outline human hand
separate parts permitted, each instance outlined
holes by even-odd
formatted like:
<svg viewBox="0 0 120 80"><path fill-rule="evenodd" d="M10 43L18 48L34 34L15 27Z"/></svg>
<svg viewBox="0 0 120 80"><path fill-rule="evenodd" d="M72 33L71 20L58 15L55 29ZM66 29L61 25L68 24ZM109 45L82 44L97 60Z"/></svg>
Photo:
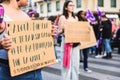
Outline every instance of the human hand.
<svg viewBox="0 0 120 80"><path fill-rule="evenodd" d="M97 21L93 22L90 24L97 24Z"/></svg>
<svg viewBox="0 0 120 80"><path fill-rule="evenodd" d="M113 38L116 38L116 34L113 34Z"/></svg>
<svg viewBox="0 0 120 80"><path fill-rule="evenodd" d="M52 32L51 30L52 34L52 37L55 37L57 34L57 26L53 25L52 26Z"/></svg>
<svg viewBox="0 0 120 80"><path fill-rule="evenodd" d="M10 50L12 47L12 39L10 37L10 35L9 37L6 33L3 38L0 40L0 44L3 49Z"/></svg>
<svg viewBox="0 0 120 80"><path fill-rule="evenodd" d="M5 24L7 23L3 22L1 23L0 24L0 33L1 33L5 30L6 26Z"/></svg>

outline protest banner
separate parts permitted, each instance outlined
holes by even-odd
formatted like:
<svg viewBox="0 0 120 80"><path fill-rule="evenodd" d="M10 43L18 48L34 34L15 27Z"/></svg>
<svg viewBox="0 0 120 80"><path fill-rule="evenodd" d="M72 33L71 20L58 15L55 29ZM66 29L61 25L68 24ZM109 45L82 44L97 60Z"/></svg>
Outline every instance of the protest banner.
<svg viewBox="0 0 120 80"><path fill-rule="evenodd" d="M35 70L52 64L56 63L56 60L54 50L54 46L53 39L51 35L51 30L52 26L50 21L38 20L34 20L36 21L18 21L8 22L7 26L7 30L8 36L9 34L13 41L12 45L12 49L11 49L8 54L11 76L15 76L26 73L27 72Z"/></svg>
<svg viewBox="0 0 120 80"><path fill-rule="evenodd" d="M97 45L97 44L94 32L92 27L90 27L90 41L86 42L80 42L81 46L80 44L80 49L83 49L91 47Z"/></svg>
<svg viewBox="0 0 120 80"><path fill-rule="evenodd" d="M73 43L86 42L90 41L90 28L89 30L90 26L89 22L82 22L78 21L80 22L66 22L65 25L65 43Z"/></svg>

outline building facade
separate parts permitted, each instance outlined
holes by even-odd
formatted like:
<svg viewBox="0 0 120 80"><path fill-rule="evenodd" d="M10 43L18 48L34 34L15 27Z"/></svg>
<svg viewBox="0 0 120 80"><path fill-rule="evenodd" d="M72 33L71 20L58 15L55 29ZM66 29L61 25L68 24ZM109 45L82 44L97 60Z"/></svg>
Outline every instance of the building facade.
<svg viewBox="0 0 120 80"><path fill-rule="evenodd" d="M120 0L71 0L74 2L75 6L74 10L75 12L76 13L81 10L87 11L85 10L89 9L94 12L98 11L97 10L97 6L98 7L102 10L100 11L106 12L108 17L113 18L119 18L120 16ZM58 14L62 14L62 11L63 5L66 0L35 0L33 1L37 3L37 8L36 6L37 11L40 15L41 17L50 16L54 16Z"/></svg>

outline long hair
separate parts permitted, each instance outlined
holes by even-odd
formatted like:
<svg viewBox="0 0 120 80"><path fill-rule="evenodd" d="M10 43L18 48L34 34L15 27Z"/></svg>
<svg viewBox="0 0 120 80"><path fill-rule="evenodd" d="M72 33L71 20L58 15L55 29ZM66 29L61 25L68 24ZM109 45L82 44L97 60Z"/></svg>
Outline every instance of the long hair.
<svg viewBox="0 0 120 80"><path fill-rule="evenodd" d="M85 11L83 11L82 10L78 12L77 15L79 21L88 21L85 19L81 16L83 14L81 13Z"/></svg>
<svg viewBox="0 0 120 80"><path fill-rule="evenodd" d="M69 16L68 14L68 10L64 9L67 8L69 3L73 1L68 0L68 1L65 2L63 8L63 14L67 20ZM72 13L72 17L76 18L75 17L75 16L73 12Z"/></svg>

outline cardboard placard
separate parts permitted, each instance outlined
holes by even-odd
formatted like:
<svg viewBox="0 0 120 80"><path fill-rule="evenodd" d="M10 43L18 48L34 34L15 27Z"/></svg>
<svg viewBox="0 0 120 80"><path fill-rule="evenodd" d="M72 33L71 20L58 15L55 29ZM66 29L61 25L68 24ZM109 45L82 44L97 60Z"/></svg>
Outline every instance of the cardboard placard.
<svg viewBox="0 0 120 80"><path fill-rule="evenodd" d="M88 42L81 42L80 49L83 49L91 47L97 45L97 43L94 32L92 27L90 27L90 41Z"/></svg>
<svg viewBox="0 0 120 80"><path fill-rule="evenodd" d="M43 21L38 20L32 21L33 20L29 21L18 21L8 22L9 24L7 28L7 32L11 37L13 41L12 48L9 52L8 55L9 59L9 63L10 67L11 76L15 76L31 71L47 66L52 64L56 63L56 60L54 50L54 46L53 39L51 35L51 27L52 29L51 23L50 21L46 21L42 20Z"/></svg>
<svg viewBox="0 0 120 80"><path fill-rule="evenodd" d="M89 22L82 22L78 21L80 22L77 21L75 22L66 22L65 25L65 43L73 43L86 42L90 41L90 28L89 30L90 26Z"/></svg>

